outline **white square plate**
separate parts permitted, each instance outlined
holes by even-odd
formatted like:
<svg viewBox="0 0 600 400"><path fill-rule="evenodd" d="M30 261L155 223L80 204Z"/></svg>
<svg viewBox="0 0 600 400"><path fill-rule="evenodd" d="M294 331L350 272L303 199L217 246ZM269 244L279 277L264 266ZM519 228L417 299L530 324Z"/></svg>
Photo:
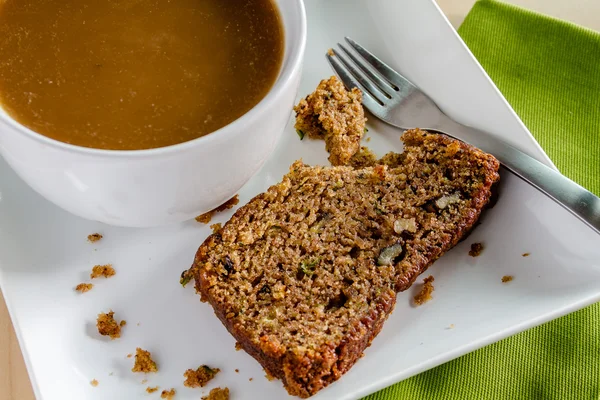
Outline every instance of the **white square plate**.
<svg viewBox="0 0 600 400"><path fill-rule="evenodd" d="M178 275L191 264L195 251L209 233L209 228L194 221L164 228L141 230L115 228L79 219L46 202L26 186L0 160L0 281L38 399L125 399L146 398L145 387L177 388L177 399L197 399L214 386L229 386L233 399L279 399L288 397L279 381L268 382L259 364L244 352L235 352L234 341L206 304L201 304L191 285L182 290ZM396 309L363 358L342 379L316 395L315 399L355 399L493 342L600 300L600 248L597 235L545 196L512 175L503 172L499 201L470 237L434 264L428 272L435 276L434 300L416 309L409 305L415 288L399 294ZM482 70L433 2L406 0L308 0L309 35L303 80L299 97L312 91L320 79L331 75L323 54L347 34L375 52L428 93L445 111L460 121L493 132L548 164L547 158ZM277 181L298 157L310 164L327 164L323 142L299 141L290 124L273 157L240 193L241 204ZM401 152L400 132L370 120L370 146L381 155L391 149ZM128 322L120 339L112 341L100 337L94 328L97 313L111 309ZM183 372L204 363L221 368L222 372L205 390L183 388ZM133 360L125 356L139 346L152 351L161 371L145 377L131 372ZM118 275L95 283L93 290L81 296L73 291L75 285L86 280L93 264L113 263ZM483 242L486 248L479 258L467 256L470 243ZM86 243L87 234L101 232L106 237L97 244ZM225 222L234 210L214 217L214 222ZM514 282L501 284L502 275L514 275ZM91 379L99 380L98 388L90 386Z"/></svg>

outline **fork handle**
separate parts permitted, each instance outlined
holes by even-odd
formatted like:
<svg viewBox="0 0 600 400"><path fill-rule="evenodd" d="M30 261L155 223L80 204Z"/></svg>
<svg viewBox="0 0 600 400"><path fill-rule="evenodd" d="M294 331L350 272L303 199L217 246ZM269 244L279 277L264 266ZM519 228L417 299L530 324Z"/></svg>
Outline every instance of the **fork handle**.
<svg viewBox="0 0 600 400"><path fill-rule="evenodd" d="M495 156L505 168L532 185L555 201L560 205L576 216L600 235L600 198L566 177L556 170L549 167L532 157L510 145L488 134L473 128L462 125L454 121L442 121L436 130L449 136L456 137L481 149Z"/></svg>

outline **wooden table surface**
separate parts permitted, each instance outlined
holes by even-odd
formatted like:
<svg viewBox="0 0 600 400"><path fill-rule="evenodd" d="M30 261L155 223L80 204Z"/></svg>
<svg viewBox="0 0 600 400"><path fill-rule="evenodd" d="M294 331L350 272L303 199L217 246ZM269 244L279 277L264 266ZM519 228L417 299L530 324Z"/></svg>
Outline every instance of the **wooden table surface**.
<svg viewBox="0 0 600 400"><path fill-rule="evenodd" d="M0 400L33 400L34 396L17 340L2 296L0 296ZM510 2L520 5L600 31L600 0L507 0ZM476 0L436 0L448 18L455 27L459 26Z"/></svg>

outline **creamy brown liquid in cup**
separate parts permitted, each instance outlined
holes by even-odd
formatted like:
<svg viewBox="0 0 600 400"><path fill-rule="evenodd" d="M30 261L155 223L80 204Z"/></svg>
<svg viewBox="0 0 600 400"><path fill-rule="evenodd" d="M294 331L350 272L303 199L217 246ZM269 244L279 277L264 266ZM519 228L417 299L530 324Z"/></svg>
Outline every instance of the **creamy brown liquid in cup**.
<svg viewBox="0 0 600 400"><path fill-rule="evenodd" d="M284 32L276 6L269 0L0 0L0 106L15 120L38 133L63 142L91 148L121 150L138 150L162 147L188 141L209 134L237 119L257 104L272 87L280 70L284 49Z"/></svg>

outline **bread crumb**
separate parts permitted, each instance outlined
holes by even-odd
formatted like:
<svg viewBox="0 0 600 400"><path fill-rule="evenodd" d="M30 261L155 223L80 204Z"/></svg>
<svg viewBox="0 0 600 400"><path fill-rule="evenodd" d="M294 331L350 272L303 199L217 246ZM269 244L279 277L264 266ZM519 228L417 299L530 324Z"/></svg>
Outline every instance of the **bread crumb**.
<svg viewBox="0 0 600 400"><path fill-rule="evenodd" d="M148 387L146 388L146 392L150 394L155 392L158 391L159 387L160 386L156 386L154 387Z"/></svg>
<svg viewBox="0 0 600 400"><path fill-rule="evenodd" d="M446 329L454 329L455 327L455 325L454 324L450 324L448 328Z"/></svg>
<svg viewBox="0 0 600 400"><path fill-rule="evenodd" d="M212 230L213 234L216 234L222 228L222 224L221 223L218 223L210 225L210 229Z"/></svg>
<svg viewBox="0 0 600 400"><path fill-rule="evenodd" d="M470 256L473 257L478 257L482 252L484 248L482 244L483 243L473 243L471 246L469 253Z"/></svg>
<svg viewBox="0 0 600 400"><path fill-rule="evenodd" d="M119 325L121 326L119 327L123 327L127 324L126 320L122 320Z"/></svg>
<svg viewBox="0 0 600 400"><path fill-rule="evenodd" d="M198 222L206 224L210 223L211 220L214 212L210 211L206 213L196 217L195 220Z"/></svg>
<svg viewBox="0 0 600 400"><path fill-rule="evenodd" d="M208 224L211 220L214 214L227 210L232 208L239 203L239 197L237 194L226 202L218 207L214 209L195 218L197 222Z"/></svg>
<svg viewBox="0 0 600 400"><path fill-rule="evenodd" d="M128 355L127 353L127 358L130 358L134 355L130 353Z"/></svg>
<svg viewBox="0 0 600 400"><path fill-rule="evenodd" d="M523 253L522 255L523 257L527 257L530 256L530 253Z"/></svg>
<svg viewBox="0 0 600 400"><path fill-rule="evenodd" d="M157 364L153 361L151 357L151 353L138 347L136 348L136 352L134 366L132 369L132 372L144 372L142 373L156 372L158 371Z"/></svg>
<svg viewBox="0 0 600 400"><path fill-rule="evenodd" d="M333 49L331 48L330 47L327 51L327 54L330 56L335 56L335 53Z"/></svg>
<svg viewBox="0 0 600 400"><path fill-rule="evenodd" d="M242 350L243 348L242 344L240 342L236 342L235 345L235 350L238 351Z"/></svg>
<svg viewBox="0 0 600 400"><path fill-rule="evenodd" d="M93 379L90 383L93 387L97 387L99 383L96 379Z"/></svg>
<svg viewBox="0 0 600 400"><path fill-rule="evenodd" d="M101 277L108 278L115 275L115 271L111 264L108 264L104 265L95 265L92 269L92 273L90 274L90 278L93 279Z"/></svg>
<svg viewBox="0 0 600 400"><path fill-rule="evenodd" d="M219 387L213 389L209 392L208 396L204 396L200 399L202 400L229 400L229 389L227 388L222 389Z"/></svg>
<svg viewBox="0 0 600 400"><path fill-rule="evenodd" d="M114 318L114 313L112 310L108 313L102 313L98 314L97 321L97 328L99 333L104 336L110 336L111 339L115 339L120 337L121 331L121 327Z"/></svg>
<svg viewBox="0 0 600 400"><path fill-rule="evenodd" d="M434 287L432 283L434 281L434 277L430 275L430 276L424 279L422 288L418 294L414 296L413 300L416 305L421 305L427 302L432 299L431 293L434 291Z"/></svg>
<svg viewBox="0 0 600 400"><path fill-rule="evenodd" d="M164 399L171 400L175 397L176 391L174 388L169 389L171 390L163 390L161 394L161 398Z"/></svg>
<svg viewBox="0 0 600 400"><path fill-rule="evenodd" d="M239 373L239 369L235 369L235 372L238 373Z"/></svg>
<svg viewBox="0 0 600 400"><path fill-rule="evenodd" d="M506 275L502 277L502 283L506 283L511 281L515 278L511 275Z"/></svg>
<svg viewBox="0 0 600 400"><path fill-rule="evenodd" d="M371 141L371 137L367 137L365 141L367 142L367 143Z"/></svg>
<svg viewBox="0 0 600 400"><path fill-rule="evenodd" d="M84 293L89 291L93 288L93 284L89 283L81 283L76 286L75 290L81 293Z"/></svg>
<svg viewBox="0 0 600 400"><path fill-rule="evenodd" d="M184 289L186 285L193 279L193 275L190 270L185 270L181 273L180 278L180 283Z"/></svg>
<svg viewBox="0 0 600 400"><path fill-rule="evenodd" d="M249 377L249 381L253 381L253 380L252 376L250 379Z"/></svg>
<svg viewBox="0 0 600 400"><path fill-rule="evenodd" d="M186 378L184 382L184 386L192 388L203 387L211 380L220 372L220 368L212 368L206 365L202 365L195 370L189 369L184 372L184 377Z"/></svg>
<svg viewBox="0 0 600 400"><path fill-rule="evenodd" d="M94 243L97 242L103 238L103 235L102 235L98 233L95 233L88 235L87 238L90 243Z"/></svg>

